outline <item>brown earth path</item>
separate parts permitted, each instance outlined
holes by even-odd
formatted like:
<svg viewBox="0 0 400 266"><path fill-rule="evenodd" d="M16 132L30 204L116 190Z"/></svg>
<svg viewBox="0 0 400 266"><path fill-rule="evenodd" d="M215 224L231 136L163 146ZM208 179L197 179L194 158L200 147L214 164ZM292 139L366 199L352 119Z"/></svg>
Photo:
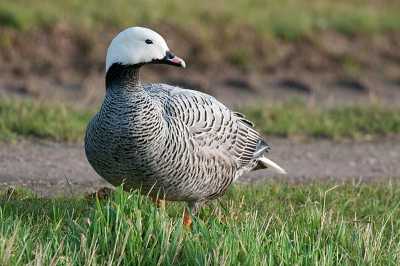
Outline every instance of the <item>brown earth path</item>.
<svg viewBox="0 0 400 266"><path fill-rule="evenodd" d="M358 180L368 183L391 179L400 181L400 141L396 139L386 139L374 142L364 142L338 143L326 140L314 140L310 142L299 142L288 139L268 138L268 143L272 148L268 157L284 168L289 173L283 179L290 183L307 182L318 180L328 180L333 179L339 182ZM40 142L41 143L23 142L16 147L11 144L5 143L0 143L0 187L14 186L29 188L44 196L57 193L68 193L80 191L91 192L107 183L98 176L87 162L82 145L74 145ZM270 170L262 170L243 176L238 183L247 184L253 182L260 182L268 178L275 180L281 180L280 176L274 175Z"/></svg>

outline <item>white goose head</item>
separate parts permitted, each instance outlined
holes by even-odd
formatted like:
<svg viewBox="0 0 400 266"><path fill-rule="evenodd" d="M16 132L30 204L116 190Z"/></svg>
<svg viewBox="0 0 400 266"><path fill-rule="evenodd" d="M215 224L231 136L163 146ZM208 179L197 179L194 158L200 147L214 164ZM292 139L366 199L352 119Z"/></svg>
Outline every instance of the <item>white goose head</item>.
<svg viewBox="0 0 400 266"><path fill-rule="evenodd" d="M118 34L112 41L108 49L106 59L106 73L111 66L115 63L118 63L124 65L131 65L151 63L167 64L185 68L185 62L181 59L170 52L165 40L157 33L149 29L140 27L131 27Z"/></svg>

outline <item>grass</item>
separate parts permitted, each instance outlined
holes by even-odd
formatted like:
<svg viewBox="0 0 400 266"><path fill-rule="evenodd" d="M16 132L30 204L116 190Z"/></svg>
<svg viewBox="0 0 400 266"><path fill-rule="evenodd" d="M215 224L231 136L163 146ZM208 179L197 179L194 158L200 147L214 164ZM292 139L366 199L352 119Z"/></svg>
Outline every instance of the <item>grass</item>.
<svg viewBox="0 0 400 266"><path fill-rule="evenodd" d="M356 105L352 106L348 105L336 105L329 107L314 106L296 98L292 98L291 100L280 104L261 105L249 107L243 110L247 118L256 125L256 129L263 134L268 134L285 136L292 135L303 135L311 137L318 137L334 139L334 140L374 138L400 133L400 110L397 108L391 108L385 105L379 104Z"/></svg>
<svg viewBox="0 0 400 266"><path fill-rule="evenodd" d="M239 0L232 2L227 0L215 2L207 1L193 1L189 6L184 0L148 1L134 1L122 0L114 2L89 0L87 1L71 0L58 3L48 0L41 1L37 0L28 1L20 0L5 0L0 3L0 25L11 27L23 32L33 28L50 28L56 24L62 22L84 28L109 27L125 28L134 25L148 25L168 22L189 30L194 29L206 39L211 29L218 25L225 25L229 24L229 28L222 31L233 31L244 26L248 26L268 35L293 40L304 37L319 29L332 28L348 34L361 33L371 34L396 30L400 30L400 19L398 15L400 11L400 2L390 0L371 0L367 1L355 0L348 1L318 0L303 1L289 0L284 1L262 0L245 1Z"/></svg>
<svg viewBox="0 0 400 266"><path fill-rule="evenodd" d="M0 262L4 265L194 265L396 265L400 264L399 249L400 214L398 210L400 199L400 185L390 182L366 186L360 183L340 185L318 183L307 186L292 186L274 183L243 187L235 186L223 197L204 206L189 230L182 226L183 203L167 203L166 209L157 209L154 203L135 192L125 194L119 186L112 201L88 200L80 196L63 196L47 199L39 198L25 191L2 192L0 196Z"/></svg>
<svg viewBox="0 0 400 266"><path fill-rule="evenodd" d="M361 105L352 106L338 105L330 107L312 106L296 97L280 104L270 103L271 104L250 106L241 110L250 121L254 122L256 128L261 134L283 136L297 135L301 136L325 138L336 140L359 139L375 139L382 136L388 136L400 133L400 110L397 106L391 108L381 104ZM96 112L93 108L89 110L82 109L78 110L67 104L63 103L40 102L29 100L15 99L6 101L0 101L0 140L7 141L16 141L21 138L37 138L57 141L78 142L83 140L87 125Z"/></svg>
<svg viewBox="0 0 400 266"><path fill-rule="evenodd" d="M57 141L63 141L76 142L82 140L88 123L95 113L87 110L77 110L68 104L29 100L25 100L14 98L13 100L0 101L0 140L11 141L16 141L19 137L49 139Z"/></svg>
<svg viewBox="0 0 400 266"><path fill-rule="evenodd" d="M75 69L77 76L92 71L101 72L104 67L104 52L111 39L123 29L137 25L151 28L163 35L173 50L181 55L192 68L201 72L206 68L233 67L248 72L259 72L271 74L275 71L281 70L306 71L312 73L344 74L351 79L358 79L365 75L370 76L376 72L390 82L399 80L396 69L399 54L395 46L400 30L400 1L394 0L293 0L275 1L271 0L193 1L189 4L184 0L146 1L138 1L120 0L112 2L91 0L86 1L70 0L59 3L48 0L2 0L0 4L0 46L7 64L3 64L3 71L40 75L59 75L59 69ZM63 40L68 42L67 48L59 47L66 44ZM23 45L30 42L31 46Z"/></svg>

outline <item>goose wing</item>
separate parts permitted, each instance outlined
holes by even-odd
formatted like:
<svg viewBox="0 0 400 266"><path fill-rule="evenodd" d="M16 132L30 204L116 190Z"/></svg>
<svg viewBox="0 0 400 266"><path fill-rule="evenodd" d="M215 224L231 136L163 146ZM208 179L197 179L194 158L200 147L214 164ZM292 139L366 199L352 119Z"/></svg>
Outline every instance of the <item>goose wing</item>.
<svg viewBox="0 0 400 266"><path fill-rule="evenodd" d="M178 118L189 128L193 138L200 146L221 150L226 153L230 153L239 164L243 166L248 164L254 158L261 156L269 148L264 141L260 140L259 134L252 128L253 124L249 121L245 119L244 115L230 110L211 96L197 91L184 89L163 84L145 84L143 86L152 99L160 105L165 115Z"/></svg>

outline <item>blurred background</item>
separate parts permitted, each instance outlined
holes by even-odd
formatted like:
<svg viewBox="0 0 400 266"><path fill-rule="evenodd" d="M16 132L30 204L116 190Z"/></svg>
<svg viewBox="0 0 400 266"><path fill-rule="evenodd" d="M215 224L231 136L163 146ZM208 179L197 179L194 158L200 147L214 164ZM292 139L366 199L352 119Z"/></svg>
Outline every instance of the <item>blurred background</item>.
<svg viewBox="0 0 400 266"><path fill-rule="evenodd" d="M171 51L186 61L187 69L181 69L159 66L149 66L142 70L142 82L163 82L203 91L214 95L231 108L239 108L249 102L283 101L294 94L328 104L335 102L350 103L380 99L389 104L398 104L400 97L400 0L287 0L283 1L263 0L210 1L206 0L186 2L182 0L148 1L119 0L114 2L99 0L69 0L61 2L46 0L3 0L0 4L0 89L2 97L9 95L50 99L56 98L84 105L101 102L104 94L104 70L106 50L111 40L123 29L137 25L153 29L165 38Z"/></svg>
<svg viewBox="0 0 400 266"><path fill-rule="evenodd" d="M141 69L141 83L165 83L202 91L212 95L229 107L244 113L272 147L269 156L289 173L285 180L299 181L313 179L336 178L346 180L362 178L370 180L400 177L400 0L222 0L218 1L150 0L145 1L127 0L69 0L61 1L39 0L1 0L0 8L0 181L49 186L64 186L65 178L84 181L100 179L87 162L82 147L83 138L87 124L98 109L105 95L104 74L106 51L111 41L120 31L132 26L148 27L162 35L173 53L186 61L186 69L157 65L147 65ZM258 179L273 175L267 171L258 173ZM241 181L257 180L253 177Z"/></svg>
<svg viewBox="0 0 400 266"><path fill-rule="evenodd" d="M76 265L146 264L209 265L400 265L400 0L58 0L0 0L0 264L5 265ZM157 211L154 204L133 194L122 195L121 188L106 201L80 196L110 185L95 172L86 159L83 144L86 127L101 105L105 92L105 57L110 42L120 31L132 26L148 27L162 35L173 53L186 61L186 69L160 65L146 65L141 70L141 83L167 83L211 94L227 106L246 115L271 148L266 156L287 171L288 175L278 175L267 169L253 172L240 177L235 183L257 185L245 187L237 185L223 197L203 207L191 228L182 231L181 220L183 205L171 203ZM107 190L100 190L99 197L107 196ZM34 190L36 195L25 193L25 189ZM60 193L64 197L46 198Z"/></svg>

